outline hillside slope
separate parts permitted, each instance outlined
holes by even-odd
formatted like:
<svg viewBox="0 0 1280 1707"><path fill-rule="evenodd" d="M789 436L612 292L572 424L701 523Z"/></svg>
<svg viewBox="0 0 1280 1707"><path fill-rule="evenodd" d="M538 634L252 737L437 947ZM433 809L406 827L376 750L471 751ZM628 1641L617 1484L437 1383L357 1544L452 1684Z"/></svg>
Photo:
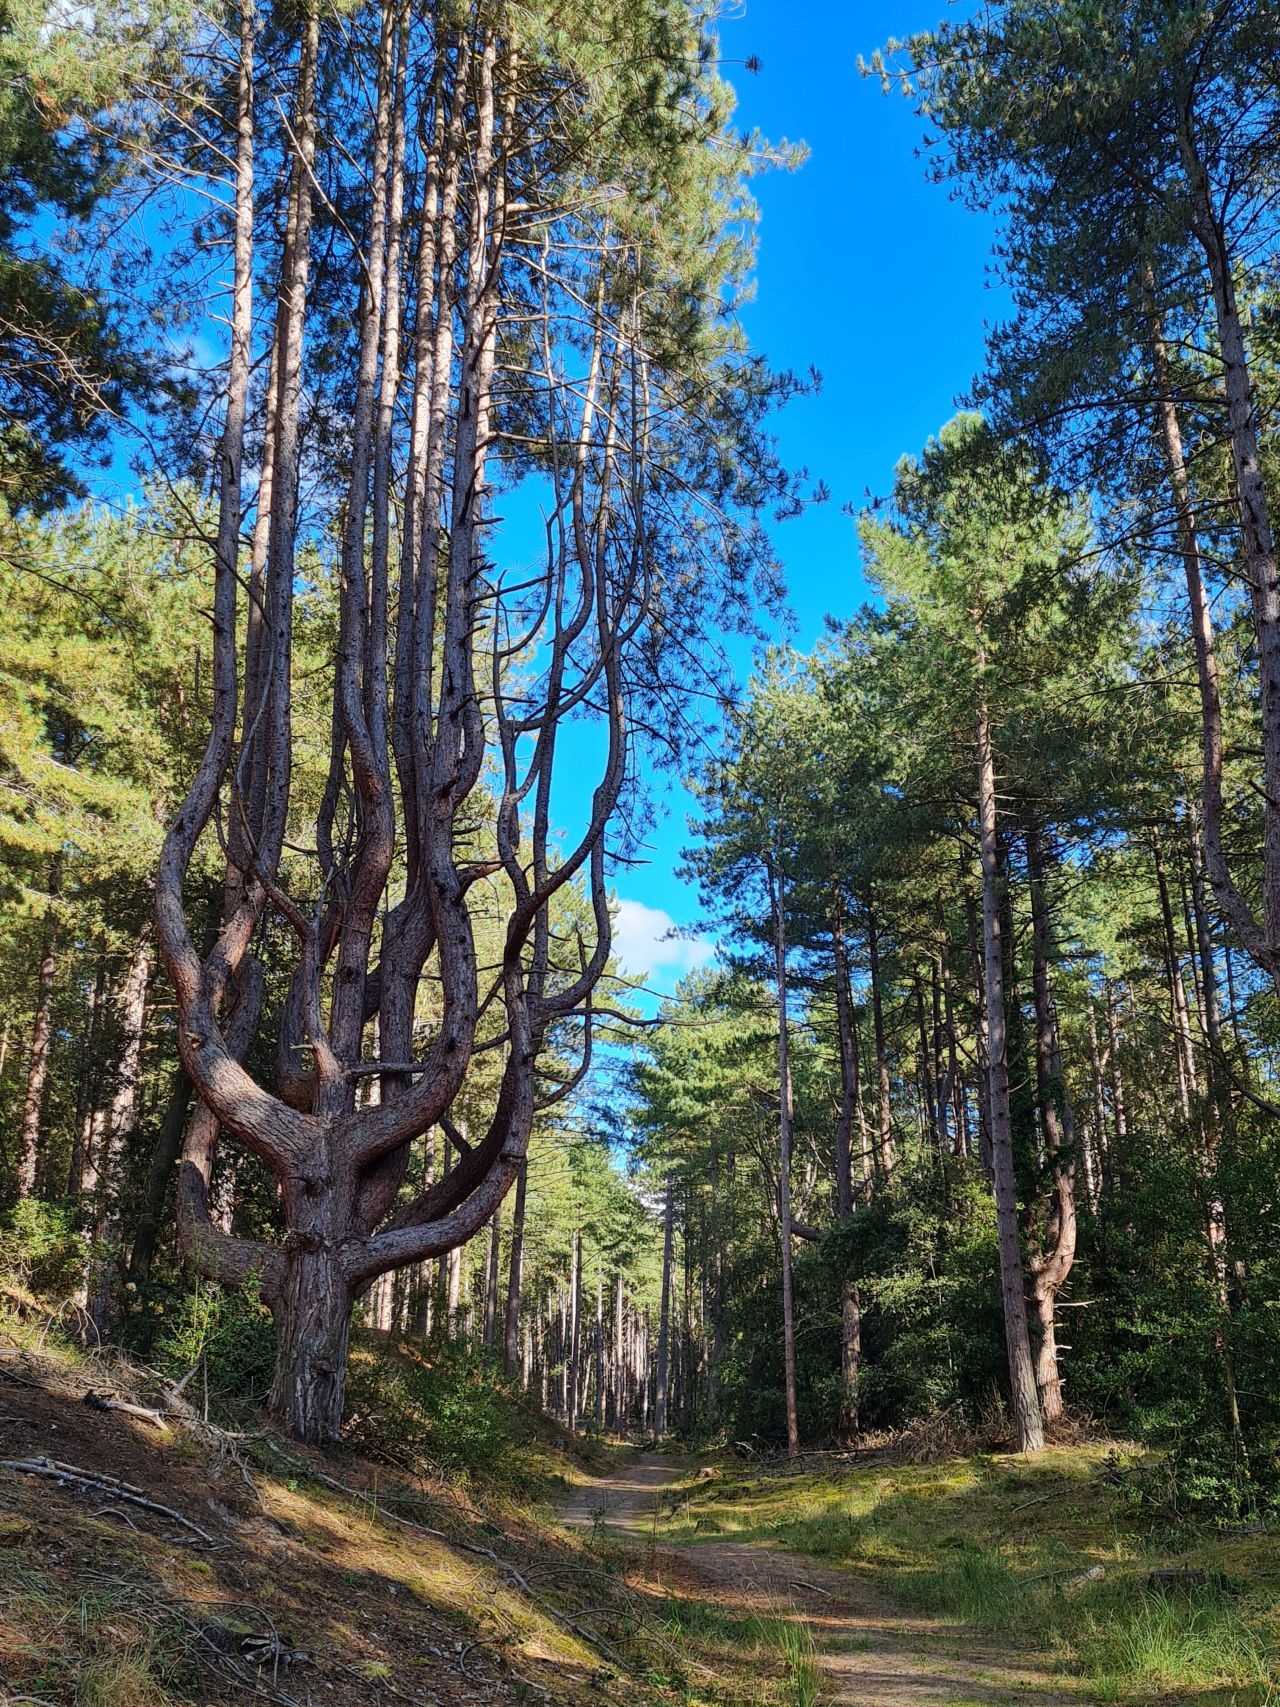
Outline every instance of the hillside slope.
<svg viewBox="0 0 1280 1707"><path fill-rule="evenodd" d="M619 1689L609 1636L627 1637L631 1603L621 1580L592 1589L590 1613L574 1616L575 1583L585 1571L601 1576L578 1541L509 1500L482 1503L459 1483L416 1484L372 1464L289 1449L264 1432L238 1437L160 1412L128 1366L0 1333L0 1576L7 1588L0 1610L0 1685L10 1698L114 1707L158 1707L161 1702L220 1703L245 1693L280 1702L362 1700L452 1704L530 1700L597 1701Z"/></svg>

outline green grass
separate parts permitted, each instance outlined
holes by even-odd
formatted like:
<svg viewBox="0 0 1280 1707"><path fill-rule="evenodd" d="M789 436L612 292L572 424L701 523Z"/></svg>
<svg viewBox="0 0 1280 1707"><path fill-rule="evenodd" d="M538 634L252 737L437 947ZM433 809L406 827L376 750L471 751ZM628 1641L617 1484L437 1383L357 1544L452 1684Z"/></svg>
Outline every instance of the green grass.
<svg viewBox="0 0 1280 1707"><path fill-rule="evenodd" d="M1092 1700L1133 1704L1175 1701L1188 1707L1280 1707L1280 1545L1271 1537L1230 1537L1203 1530L1150 1530L1109 1471L1107 1445L1052 1449L1030 1460L983 1454L930 1466L863 1465L817 1475L745 1475L729 1464L714 1479L682 1489L667 1533L691 1542L722 1536L772 1543L841 1567L904 1606L957 1629L1002 1638L1061 1677L1078 1677ZM1170 1567L1204 1573L1205 1584L1165 1596L1147 1586L1152 1570Z"/></svg>
<svg viewBox="0 0 1280 1707"><path fill-rule="evenodd" d="M745 1686L751 1688L750 1701L760 1707L817 1707L821 1699L821 1675L815 1644L807 1625L800 1620L731 1611L716 1601L686 1596L670 1596L660 1618L661 1632L673 1651L722 1673L722 1682L730 1685L734 1706L749 1699L741 1693L744 1680L732 1681L744 1668L755 1677Z"/></svg>

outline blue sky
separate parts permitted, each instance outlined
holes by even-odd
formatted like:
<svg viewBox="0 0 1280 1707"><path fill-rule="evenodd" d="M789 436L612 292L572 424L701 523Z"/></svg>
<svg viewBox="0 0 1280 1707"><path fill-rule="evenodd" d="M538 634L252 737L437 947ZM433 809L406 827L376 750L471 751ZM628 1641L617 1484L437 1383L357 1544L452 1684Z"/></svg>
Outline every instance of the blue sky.
<svg viewBox="0 0 1280 1707"><path fill-rule="evenodd" d="M825 615L849 615L864 599L854 523L842 507L888 490L898 457L918 449L949 415L982 359L984 322L1001 317L1006 301L988 282L994 224L953 202L946 188L929 183L918 151L923 132L910 102L858 73L857 62L888 40L960 15L972 0L950 7L945 0L730 0L719 26L725 74L739 91L737 126L809 146L809 158L795 173L765 173L753 186L761 210L757 288L742 317L752 341L776 367L823 374L820 393L796 401L774 421L784 461L830 489L831 500L774 530L796 624L791 639L807 651L822 634ZM631 972L651 971L650 988L668 993L684 971L710 957L707 942L662 939L670 926L698 928L697 895L676 877L692 802L676 777L657 773L649 778L661 817L645 848L648 862L620 874L618 951ZM504 546L518 555L541 550L536 496L508 493L499 508L509 516ZM583 730L578 766L573 735L561 748L570 761L566 791L593 783L599 767L595 738ZM94 485L107 498L134 490L123 445L116 463ZM568 823L578 816L568 792L560 797ZM754 55L761 70L749 74L741 63ZM204 334L217 342L222 331L206 324ZM751 660L739 649L743 676Z"/></svg>
<svg viewBox="0 0 1280 1707"><path fill-rule="evenodd" d="M778 367L822 372L822 392L794 403L776 419L783 457L830 487L832 500L775 529L796 622L795 643L806 650L821 636L825 614L849 615L865 598L854 525L841 506L889 489L896 460L920 447L950 414L982 360L984 323L1001 318L1006 299L988 283L994 223L951 200L947 188L929 183L918 150L923 131L909 101L858 74L857 61L888 41L958 14L942 0L748 0L721 21L721 46L725 60L760 58L758 75L728 63L724 70L739 92L738 125L809 145L809 159L796 173L770 173L755 184L761 210L758 288L742 319L754 343ZM697 925L697 896L675 876L691 803L682 788L654 781L664 794L665 817L649 841L650 864L632 869L621 881L620 953L635 969L650 964L654 988L666 990L705 953L697 943L658 942L666 916L680 926Z"/></svg>

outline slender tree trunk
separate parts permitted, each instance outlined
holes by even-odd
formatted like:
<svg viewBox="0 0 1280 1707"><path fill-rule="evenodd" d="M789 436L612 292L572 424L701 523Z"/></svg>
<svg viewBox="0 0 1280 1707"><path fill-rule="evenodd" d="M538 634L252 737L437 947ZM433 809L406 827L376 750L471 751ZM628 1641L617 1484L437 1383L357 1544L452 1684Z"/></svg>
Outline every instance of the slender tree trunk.
<svg viewBox="0 0 1280 1707"><path fill-rule="evenodd" d="M610 1403L612 1428L619 1433L623 1431L626 1406L625 1389L624 1301L623 1290L623 1278L620 1270L615 1272L613 1312L613 1361Z"/></svg>
<svg viewBox="0 0 1280 1707"><path fill-rule="evenodd" d="M581 1345L581 1276L582 1236L579 1228L573 1236L568 1308L567 1385L567 1424L571 1432L576 1429L578 1418L580 1357Z"/></svg>
<svg viewBox="0 0 1280 1707"><path fill-rule="evenodd" d="M1114 987L1110 980L1105 981L1105 992L1109 1067L1112 1095L1112 1114L1114 1131L1118 1149L1122 1148L1127 1135L1127 1117L1123 1078L1120 1059L1119 1036L1116 1021L1116 1004Z"/></svg>
<svg viewBox="0 0 1280 1707"><path fill-rule="evenodd" d="M666 1174L665 1190L663 1254L660 1315L654 1403L654 1429L659 1441L666 1434L668 1425L668 1387L670 1356L670 1336L674 1219L674 1176L670 1170Z"/></svg>
<svg viewBox="0 0 1280 1707"><path fill-rule="evenodd" d="M1099 1208L1105 1175L1105 1164L1108 1141L1105 1094L1093 996L1090 990L1086 1002L1088 1027L1092 1100L1092 1132L1086 1131L1082 1150L1090 1209L1096 1214Z"/></svg>
<svg viewBox="0 0 1280 1707"><path fill-rule="evenodd" d="M873 1021L879 1088L879 1158L882 1177L886 1185L891 1183L894 1159L890 1096L890 1083L884 1023L880 957L880 938L876 913L873 905L868 901L868 940Z"/></svg>
<svg viewBox="0 0 1280 1707"><path fill-rule="evenodd" d="M1198 1095L1198 1088L1186 991L1182 973L1165 864L1158 832L1152 831L1152 843L1155 873L1163 928L1165 959L1177 1064L1180 1111L1184 1122L1190 1122L1193 1099Z"/></svg>
<svg viewBox="0 0 1280 1707"><path fill-rule="evenodd" d="M1173 500L1177 538L1187 588L1201 712L1201 808L1206 863L1221 909L1256 962L1266 968L1274 951L1273 927L1260 932L1251 911L1230 876L1222 843L1222 794L1224 749L1221 700L1211 607L1205 585L1197 517L1188 476L1166 344L1154 299L1155 281L1149 264L1144 275L1153 374L1159 396L1157 406L1161 441ZM1267 811L1268 833L1277 814L1272 803ZM1272 749L1280 755L1280 744Z"/></svg>
<svg viewBox="0 0 1280 1707"><path fill-rule="evenodd" d="M30 1197L35 1190L45 1086L52 1032L52 1007L58 933L58 905L60 901L63 857L60 851L51 861L41 956L37 980L37 995L28 1060L26 1089L20 1123L16 1167L16 1193L19 1200Z"/></svg>
<svg viewBox="0 0 1280 1707"><path fill-rule="evenodd" d="M118 1258L117 1245L120 1235L120 1204L127 1142L135 1127L147 994L153 962L150 920L137 937L118 1000L120 1050L98 1175L94 1222L95 1258L91 1266L90 1314L101 1336L106 1333Z"/></svg>
<svg viewBox="0 0 1280 1707"><path fill-rule="evenodd" d="M597 1275L594 1362L595 1389L594 1394L594 1417L596 1434L602 1434L604 1426L606 1380L604 1352L603 1272L597 1257Z"/></svg>
<svg viewBox="0 0 1280 1707"><path fill-rule="evenodd" d="M855 1109L860 1113L860 1088L842 911L838 899L833 931L835 967L837 1023L841 1074L841 1108L835 1152L837 1218L843 1220L852 1215L854 1205L851 1148L851 1128ZM849 1441L856 1435L859 1423L859 1391L861 1344L861 1315L859 1291L855 1274L845 1273L841 1282L841 1392L838 1425L841 1440Z"/></svg>
<svg viewBox="0 0 1280 1707"><path fill-rule="evenodd" d="M521 1163L517 1178L510 1244L509 1272L504 1327L503 1358L504 1368L510 1376L515 1370L518 1352L520 1323L525 1209L527 1186L527 1156Z"/></svg>
<svg viewBox="0 0 1280 1707"><path fill-rule="evenodd" d="M939 1129L938 1107L935 1095L935 1082L933 1068L933 1052L930 1045L923 983L917 971L912 980L916 1012L919 1061L918 1077L927 1132L935 1154L940 1154L942 1148Z"/></svg>
<svg viewBox="0 0 1280 1707"><path fill-rule="evenodd" d="M1193 134L1189 115L1180 113L1178 140L1187 176L1196 234L1204 251L1212 286L1245 575L1249 585L1256 642L1264 780L1263 853L1261 932L1245 916L1232 885L1220 885L1217 855L1210 860L1210 871L1219 899L1245 945L1280 988L1280 587L1266 482L1262 468L1254 392L1236 291L1237 259L1229 251L1225 224L1213 206L1213 191Z"/></svg>
<svg viewBox="0 0 1280 1707"><path fill-rule="evenodd" d="M791 1186L793 1123L793 1095L790 1057L784 897L781 873L772 863L769 870L770 899L772 903L778 1012L778 1067L780 1096L778 1202L780 1238L787 1449L790 1457L798 1455L799 1445L796 1371Z"/></svg>
<svg viewBox="0 0 1280 1707"><path fill-rule="evenodd" d="M501 1214L500 1208L495 1211L490 1224L490 1245L485 1294L484 1325L484 1345L492 1350L495 1342L500 1260L500 1222Z"/></svg>
<svg viewBox="0 0 1280 1707"><path fill-rule="evenodd" d="M67 1181L67 1196L77 1200L91 1187L96 1159L94 1153L95 1121L102 1088L100 1063L102 1018L107 976L105 951L100 947L96 959L94 987L78 1085L75 1124Z"/></svg>
<svg viewBox="0 0 1280 1707"><path fill-rule="evenodd" d="M971 890L965 887L965 902L976 1018L975 1039L979 1081L979 1151L981 1164L987 1180L994 1188L994 1173L990 1119L991 1100L983 952L980 940L976 903Z"/></svg>
<svg viewBox="0 0 1280 1707"><path fill-rule="evenodd" d="M977 714L978 787L983 895L983 912L990 1125L1003 1307L1016 1444L1021 1453L1043 1449L1044 1431L1031 1352L1015 1178L1008 1068L1003 958L1000 921L1002 881L997 834L995 771L988 708L982 697ZM985 670L985 654L979 637L978 661L980 671Z"/></svg>
<svg viewBox="0 0 1280 1707"><path fill-rule="evenodd" d="M1036 1376L1044 1422L1053 1423L1063 1415L1063 1401L1056 1332L1056 1302L1070 1275L1076 1250L1075 1163L1076 1138L1074 1109L1062 1067L1059 1031L1052 990L1050 921L1041 838L1037 825L1030 825L1026 837L1033 929L1033 986L1036 1017L1036 1074L1044 1147L1054 1173L1042 1248L1032 1265L1034 1302L1041 1329Z"/></svg>
<svg viewBox="0 0 1280 1707"><path fill-rule="evenodd" d="M149 1277L164 1213L169 1187L181 1148L193 1091L192 1081L180 1065L174 1075L164 1119L153 1151L142 1201L136 1222L128 1269L128 1278L136 1284L145 1283Z"/></svg>

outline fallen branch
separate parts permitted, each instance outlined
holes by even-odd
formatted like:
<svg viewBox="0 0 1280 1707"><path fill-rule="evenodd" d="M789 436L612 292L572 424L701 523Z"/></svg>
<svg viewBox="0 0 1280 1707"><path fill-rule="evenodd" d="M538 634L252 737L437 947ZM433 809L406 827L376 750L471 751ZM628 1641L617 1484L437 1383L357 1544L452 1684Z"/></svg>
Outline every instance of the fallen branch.
<svg viewBox="0 0 1280 1707"><path fill-rule="evenodd" d="M118 1412L139 1418L168 1433L169 1425L160 1411L119 1399L112 1395L90 1389L84 1395L84 1404L97 1412Z"/></svg>
<svg viewBox="0 0 1280 1707"><path fill-rule="evenodd" d="M95 1475L80 1468L55 1461L47 1457L1 1461L4 1468L20 1473L56 1480L61 1485L68 1485L121 1500L176 1522L196 1535L209 1547L217 1546L215 1538L180 1512L148 1498L130 1485L108 1476Z"/></svg>

